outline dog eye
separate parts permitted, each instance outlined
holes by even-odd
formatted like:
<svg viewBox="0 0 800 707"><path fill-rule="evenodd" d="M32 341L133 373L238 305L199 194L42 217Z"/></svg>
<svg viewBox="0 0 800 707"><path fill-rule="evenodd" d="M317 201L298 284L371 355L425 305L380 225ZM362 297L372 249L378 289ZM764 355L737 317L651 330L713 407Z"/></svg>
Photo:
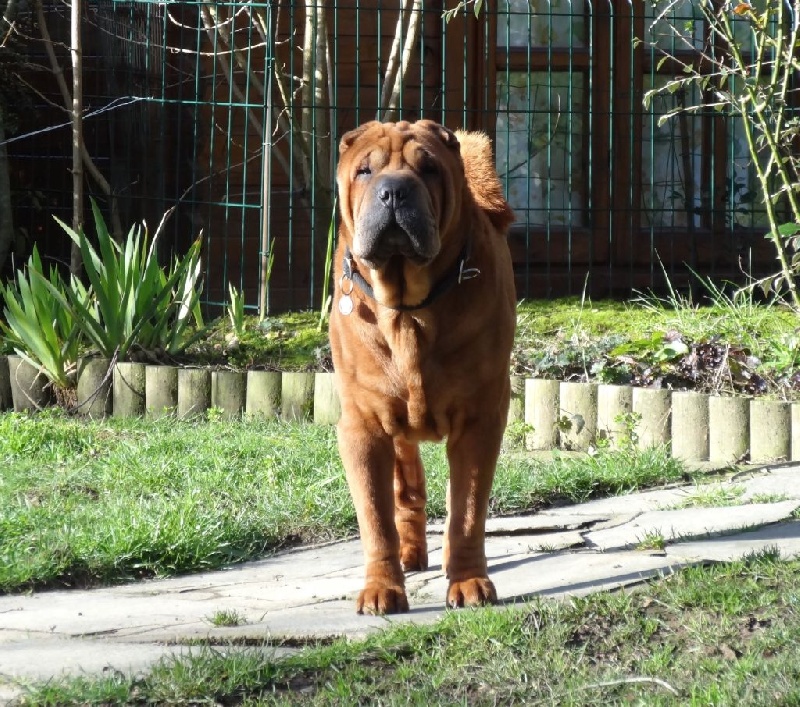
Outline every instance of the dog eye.
<svg viewBox="0 0 800 707"><path fill-rule="evenodd" d="M367 165L361 165L356 171L356 176L368 176L372 174L371 168Z"/></svg>
<svg viewBox="0 0 800 707"><path fill-rule="evenodd" d="M421 174L425 176L433 176L438 175L439 171L438 165L434 162L430 161L426 161L421 168Z"/></svg>

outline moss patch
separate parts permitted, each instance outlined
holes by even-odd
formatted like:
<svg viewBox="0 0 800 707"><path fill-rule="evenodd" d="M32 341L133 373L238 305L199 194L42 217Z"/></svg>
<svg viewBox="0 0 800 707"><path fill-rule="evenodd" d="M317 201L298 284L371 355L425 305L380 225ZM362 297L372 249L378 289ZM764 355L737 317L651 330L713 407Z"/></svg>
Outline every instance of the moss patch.
<svg viewBox="0 0 800 707"><path fill-rule="evenodd" d="M260 322L256 316L245 317L243 331L239 337L235 335L227 317L221 317L212 323L207 336L187 350L183 359L196 364L239 368L288 371L332 370L327 328L319 330L319 314L315 312L293 312L266 318Z"/></svg>

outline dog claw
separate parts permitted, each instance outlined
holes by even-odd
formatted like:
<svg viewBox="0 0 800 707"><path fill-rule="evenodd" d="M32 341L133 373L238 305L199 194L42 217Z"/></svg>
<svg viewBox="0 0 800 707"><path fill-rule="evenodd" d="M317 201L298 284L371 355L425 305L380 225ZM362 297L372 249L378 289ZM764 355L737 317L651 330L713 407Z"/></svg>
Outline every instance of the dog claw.
<svg viewBox="0 0 800 707"><path fill-rule="evenodd" d="M402 587L394 586L367 586L359 594L356 605L357 613L362 614L381 615L388 614L405 613L409 611L409 606L406 594Z"/></svg>
<svg viewBox="0 0 800 707"><path fill-rule="evenodd" d="M401 565L404 572L423 571L428 569L428 557L426 551L411 547L401 550L400 557Z"/></svg>
<svg viewBox="0 0 800 707"><path fill-rule="evenodd" d="M497 603L497 597L496 590L491 580L485 577L479 577L451 583L447 594L447 606L453 609L468 606L482 606Z"/></svg>

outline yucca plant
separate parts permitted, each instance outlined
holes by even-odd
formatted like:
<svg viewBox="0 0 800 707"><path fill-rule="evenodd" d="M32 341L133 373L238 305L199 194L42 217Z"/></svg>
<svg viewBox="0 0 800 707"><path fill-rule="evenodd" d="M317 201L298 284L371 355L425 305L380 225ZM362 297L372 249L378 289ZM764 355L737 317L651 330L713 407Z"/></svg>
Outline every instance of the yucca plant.
<svg viewBox="0 0 800 707"><path fill-rule="evenodd" d="M56 216L56 220L81 250L85 273L90 285L91 302L87 301L75 288L66 289L60 295L56 288L50 288L63 307L70 311L91 345L103 357L125 359L134 347L149 351L162 350L170 355L179 353L201 336L202 318L199 302L200 290L200 239L194 242L184 257L176 257L167 271L160 266L155 251L157 236L150 241L146 229L137 225L130 229L123 244L115 242L96 203L92 202L97 241L97 249L92 245L82 229L76 232Z"/></svg>
<svg viewBox="0 0 800 707"><path fill-rule="evenodd" d="M11 346L19 355L37 368L41 368L54 385L63 389L74 387L77 361L82 345L81 330L76 324L72 311L61 306L66 292L86 309L90 311L89 295L85 287L73 278L68 288L56 268L52 266L46 274L37 249L35 245L25 268L17 272L15 278L6 285L0 284L0 295L4 303L5 323L0 322L0 327Z"/></svg>

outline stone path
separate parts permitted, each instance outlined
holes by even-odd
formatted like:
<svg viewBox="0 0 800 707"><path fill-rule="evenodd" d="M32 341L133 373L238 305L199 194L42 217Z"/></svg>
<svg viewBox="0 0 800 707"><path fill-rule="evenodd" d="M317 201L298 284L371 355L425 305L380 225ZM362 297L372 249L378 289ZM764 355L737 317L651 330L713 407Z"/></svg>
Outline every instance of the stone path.
<svg viewBox="0 0 800 707"><path fill-rule="evenodd" d="M142 671L164 656L190 652L189 642L225 643L269 640L295 647L275 649L278 656L312 640L343 636L358 637L396 622L433 622L443 614L446 581L441 572L441 524L429 526L430 569L406 577L412 612L394 617L357 616L352 601L362 582L362 557L358 540L284 552L272 558L221 571L110 588L48 592L0 597L0 703L13 697L25 683L65 674L101 674L104 670ZM503 603L510 604L538 595L557 597L583 594L640 582L647 578L691 563L735 559L754 551L777 547L785 558L800 555L800 464L738 473L733 479L702 487L691 486L645 492L551 510L534 515L490 520L486 546L491 574ZM235 611L245 622L235 627L214 627L209 619L218 611ZM697 501L719 497L734 505L700 507Z"/></svg>

